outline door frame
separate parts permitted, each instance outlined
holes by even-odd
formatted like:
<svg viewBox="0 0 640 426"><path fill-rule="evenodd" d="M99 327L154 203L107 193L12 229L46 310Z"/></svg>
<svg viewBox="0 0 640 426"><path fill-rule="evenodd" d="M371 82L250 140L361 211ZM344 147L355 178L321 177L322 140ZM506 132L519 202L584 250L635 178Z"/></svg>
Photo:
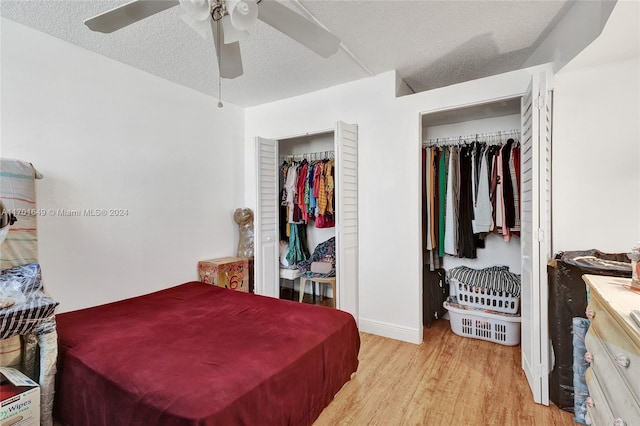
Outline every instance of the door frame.
<svg viewBox="0 0 640 426"><path fill-rule="evenodd" d="M260 179L260 155L259 142L266 140L271 141L275 144L276 170L280 142L292 139L332 134L334 141L334 153L337 165L341 155L340 150L342 145L338 143L341 126L346 125L355 127L357 144L357 124L348 124L337 120L334 128L303 133L285 137L272 138L254 137L255 156L258 172L256 176L256 214L255 251L256 255L255 276L261 282L256 282L255 289L258 294L279 298L279 273L272 286L261 281L265 270L263 263L268 256L263 256L263 238L261 226ZM358 281L357 248L358 242L356 239L356 264L353 273L345 275L355 279L354 294L346 294L344 285L338 284L338 294L334 295L337 299L339 309L352 313L356 321L358 321L358 297L359 289ZM335 233L337 242L342 225L338 223L338 210L336 210L336 226ZM275 272L279 271L279 251L275 256L274 262ZM276 226L279 222L279 209L276 208L275 216ZM337 275L342 275L344 271L344 266L338 266ZM336 173L336 188L342 185ZM340 248L336 247L336 255L341 255ZM335 194L336 204L338 203L339 194ZM278 247L270 249L278 251ZM338 204L337 209L342 209ZM340 300L349 301L344 303ZM275 201L277 205L277 195Z"/></svg>
<svg viewBox="0 0 640 426"><path fill-rule="evenodd" d="M521 100L526 94L526 92L519 92L499 97L473 102L451 105L418 112L418 155L416 155L419 170L422 170L422 165L421 152L423 140L423 117L429 114L449 111L499 102L518 99ZM424 260L423 255L422 240L418 248L420 261L418 265L418 271L419 283L418 311L421 315L422 320L419 325L419 331L421 337L424 330L422 314L423 314L423 278L422 269ZM534 394L532 387L532 396L535 402L549 406L548 373L551 371L543 371L539 370L535 372L547 376L547 388L542 390L541 394ZM540 354L542 360L550 359L551 355L550 347L542 344L544 338L548 343L549 335L548 327L547 330L541 330L540 346L547 346L547 354ZM547 259L539 259L538 265L531 265L541 271L546 266ZM417 204L418 211L422 212L422 191L419 191L416 204ZM543 280L546 287L546 280L539 279L537 288L539 292ZM547 312L542 312L543 320L547 317ZM422 229L422 220L418 222L419 229ZM520 251L522 258L523 251L523 247L521 243ZM544 202L543 193L539 195ZM541 301L541 307L547 306ZM548 251L547 256L551 255L552 251ZM550 213L549 218L545 217L550 224ZM547 90L551 90L551 87L547 86ZM520 113L522 115L522 107ZM547 82L550 83L548 78Z"/></svg>
<svg viewBox="0 0 640 426"><path fill-rule="evenodd" d="M433 109L420 111L418 114L418 153L416 156L419 170L422 170L422 166L421 151L423 147L423 116L431 114L438 113L479 106L506 101L520 100L524 96L524 92L517 92L517 93L475 102L461 103ZM422 239L418 248L419 252L418 277L419 286L418 309L421 319L419 326L419 334L422 338L424 329L423 306L423 266L424 262L422 246ZM417 200L417 207L418 211L422 212L422 193L420 190ZM419 215L418 227L422 233L422 223L421 219L422 215Z"/></svg>

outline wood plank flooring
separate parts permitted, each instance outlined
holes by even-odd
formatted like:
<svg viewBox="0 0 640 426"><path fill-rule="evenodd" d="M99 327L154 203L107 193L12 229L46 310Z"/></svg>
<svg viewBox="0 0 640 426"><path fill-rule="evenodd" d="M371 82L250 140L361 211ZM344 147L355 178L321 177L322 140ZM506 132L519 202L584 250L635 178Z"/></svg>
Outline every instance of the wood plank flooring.
<svg viewBox="0 0 640 426"><path fill-rule="evenodd" d="M510 347L490 342L457 336L450 329L448 320L438 320L429 329L425 328L423 345L414 345L361 332L360 364L356 376L348 382L315 422L313 426L354 425L497 425L503 426L518 425L574 425L573 414L562 410L555 406L546 407L534 403L521 365L520 346Z"/></svg>
<svg viewBox="0 0 640 426"><path fill-rule="evenodd" d="M315 302L313 299L313 295L306 292L303 298L303 303L319 305L324 306L333 307L333 299L329 297L325 297L319 294L316 295ZM289 300L298 301L299 299L299 292L295 291L290 288L280 287L280 299L285 299ZM320 292L321 288L318 288L316 291Z"/></svg>

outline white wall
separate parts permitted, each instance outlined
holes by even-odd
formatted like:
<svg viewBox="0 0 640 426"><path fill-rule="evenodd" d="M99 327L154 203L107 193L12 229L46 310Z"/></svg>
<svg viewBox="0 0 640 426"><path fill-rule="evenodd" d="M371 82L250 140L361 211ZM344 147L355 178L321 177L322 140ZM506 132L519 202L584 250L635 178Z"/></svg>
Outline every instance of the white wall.
<svg viewBox="0 0 640 426"><path fill-rule="evenodd" d="M278 152L279 156L296 154L297 155L314 153L320 155L317 159L320 159L333 153L335 145L335 141L334 132L329 132L313 135L283 139L278 141Z"/></svg>
<svg viewBox="0 0 640 426"><path fill-rule="evenodd" d="M545 37L524 64L525 67L536 65L543 63L552 62L552 68L554 72L560 69L581 53L581 51L600 35L613 9L618 7L616 3L630 2L626 0L591 0L589 1L579 1L571 2L567 11Z"/></svg>
<svg viewBox="0 0 640 426"><path fill-rule="evenodd" d="M359 194L359 322L361 330L416 343L422 341L420 219L421 113L453 106L460 106L517 96L524 92L530 79L529 71L523 70L395 99L396 76L393 72L289 99L246 109L245 118L245 136L246 204L255 207L254 136L277 138L332 128L337 120L358 124L359 148L358 170Z"/></svg>
<svg viewBox="0 0 640 426"><path fill-rule="evenodd" d="M594 248L609 252L627 252L640 238L640 1L618 1L601 35L579 54L555 76L553 140L553 236L555 250L574 250Z"/></svg>
<svg viewBox="0 0 640 426"><path fill-rule="evenodd" d="M634 243L640 240L640 61L637 57L558 73L555 77L553 140L553 189L552 198L554 251L596 248L608 252L628 252Z"/></svg>
<svg viewBox="0 0 640 426"><path fill-rule="evenodd" d="M2 105L1 156L31 161L45 177L38 185L38 204L42 209L127 209L126 217L64 217L48 215L39 218L39 252L46 288L60 304L59 312L90 306L160 289L196 279L197 260L230 255L236 251L237 229L232 217L233 210L243 204L243 111L227 102L223 109L217 109L215 99L132 68L2 18Z"/></svg>

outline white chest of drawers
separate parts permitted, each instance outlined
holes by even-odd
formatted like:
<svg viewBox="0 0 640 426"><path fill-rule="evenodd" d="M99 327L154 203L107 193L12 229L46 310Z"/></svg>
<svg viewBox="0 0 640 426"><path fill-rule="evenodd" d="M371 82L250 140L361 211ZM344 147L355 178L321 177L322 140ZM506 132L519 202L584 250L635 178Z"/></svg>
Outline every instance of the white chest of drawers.
<svg viewBox="0 0 640 426"><path fill-rule="evenodd" d="M585 341L590 366L587 371L586 378L590 396L587 402L587 423L597 426L640 426L640 327L632 319L628 313L633 309L640 309L640 292L629 290L622 285L630 283L630 279L605 276L585 275L583 277L590 289L591 297L586 313L591 322Z"/></svg>

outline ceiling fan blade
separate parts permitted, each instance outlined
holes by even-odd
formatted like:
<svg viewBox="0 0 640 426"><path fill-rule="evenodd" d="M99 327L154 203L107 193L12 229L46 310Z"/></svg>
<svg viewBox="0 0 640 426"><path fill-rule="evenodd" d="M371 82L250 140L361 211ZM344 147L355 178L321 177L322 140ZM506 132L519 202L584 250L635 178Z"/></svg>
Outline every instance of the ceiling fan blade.
<svg viewBox="0 0 640 426"><path fill-rule="evenodd" d="M179 0L135 0L128 3L108 11L89 19L85 20L84 23L90 30L105 33L110 33L179 4Z"/></svg>
<svg viewBox="0 0 640 426"><path fill-rule="evenodd" d="M215 47L219 58L218 65L221 78L232 79L237 78L243 74L243 69L239 42L236 42L225 44L224 39L224 33L221 26L219 33L218 30L219 21L210 20L213 34ZM218 36L220 36L220 40L218 40Z"/></svg>
<svg viewBox="0 0 640 426"><path fill-rule="evenodd" d="M262 0L259 4L258 19L280 31L323 57L327 58L338 51L340 44L340 39L334 35L285 6L274 0Z"/></svg>

